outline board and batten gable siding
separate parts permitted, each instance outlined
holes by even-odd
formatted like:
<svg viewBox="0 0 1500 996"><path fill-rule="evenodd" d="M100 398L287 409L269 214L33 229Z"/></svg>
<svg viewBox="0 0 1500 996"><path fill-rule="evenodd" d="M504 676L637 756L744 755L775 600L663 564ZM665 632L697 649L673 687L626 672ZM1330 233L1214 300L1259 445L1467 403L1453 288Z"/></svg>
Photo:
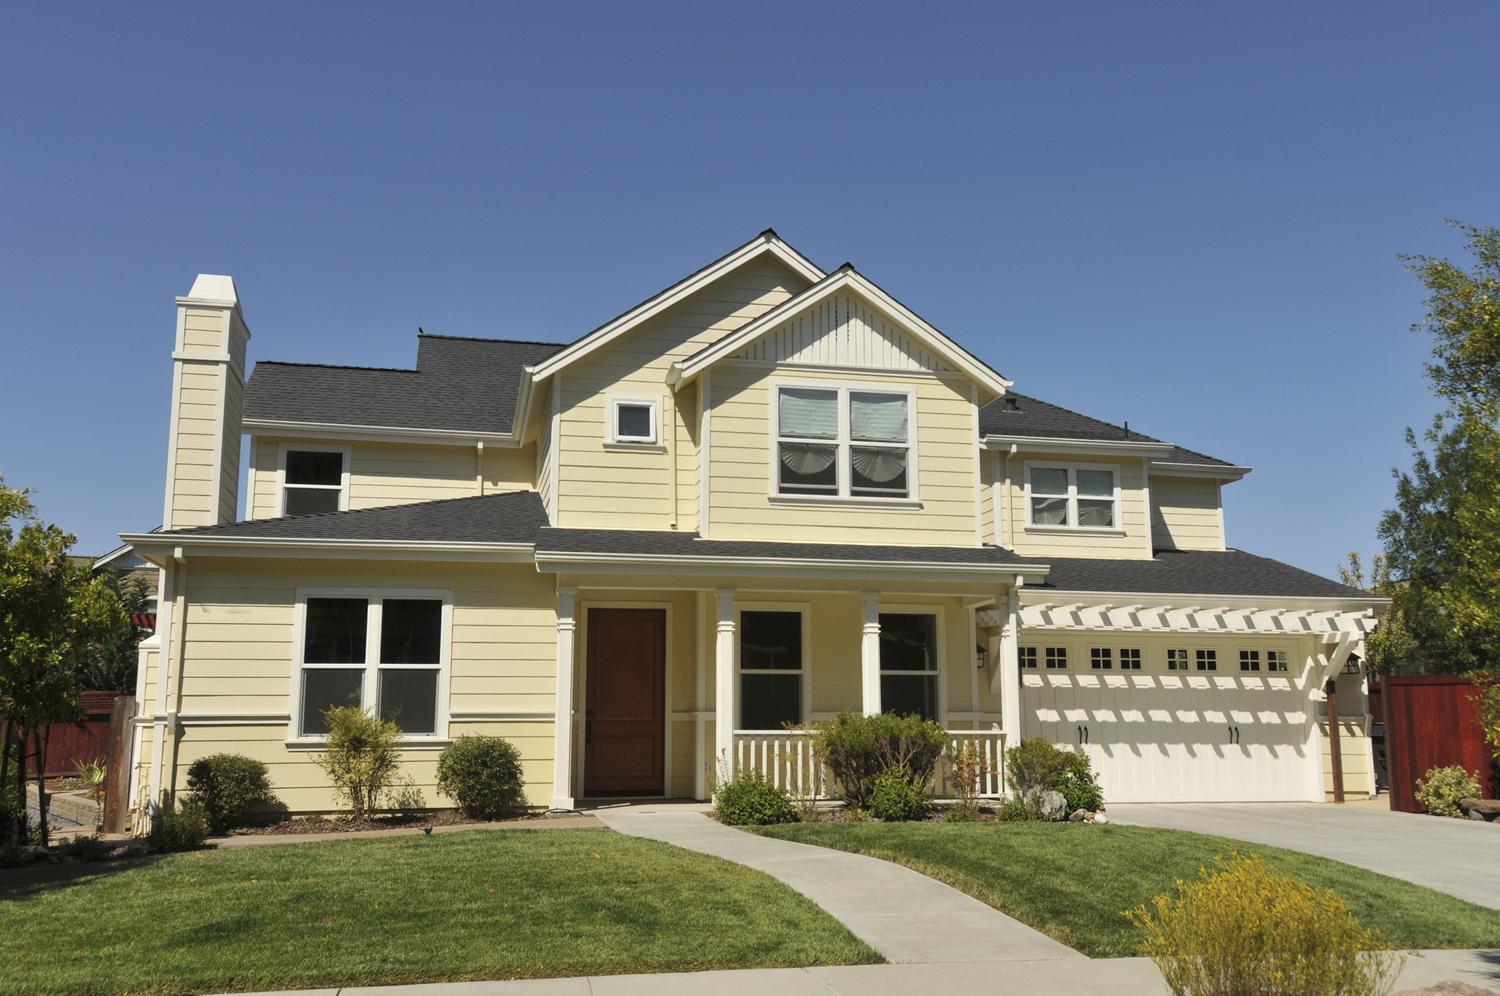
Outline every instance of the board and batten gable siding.
<svg viewBox="0 0 1500 996"><path fill-rule="evenodd" d="M741 360L726 360L712 367L709 384L710 412L709 509L711 538L867 543L871 544L977 546L974 405L969 382L961 376L870 370L839 372ZM868 385L916 392L916 507L868 502L826 502L773 498L772 471L775 445L774 384L795 381L822 384Z"/></svg>
<svg viewBox="0 0 1500 996"><path fill-rule="evenodd" d="M1153 541L1157 549L1222 551L1226 548L1220 486L1219 482L1209 479L1159 476L1153 473L1150 478Z"/></svg>
<svg viewBox="0 0 1500 996"><path fill-rule="evenodd" d="M353 510L479 495L478 450L472 445L370 442L355 441L347 443L263 436L252 437L252 492L247 499L247 519L273 518L278 514L281 448L296 449L300 444L311 448L348 447L350 454L350 489L348 508ZM484 492L491 493L534 489L537 457L534 444L516 448L486 446L483 452Z"/></svg>
<svg viewBox="0 0 1500 996"><path fill-rule="evenodd" d="M990 452L982 461L986 493L984 501L992 507L999 503L1000 544L1024 556L1095 557L1121 559L1149 559L1152 555L1151 519L1147 507L1147 478L1144 458L1098 455ZM1026 483L1026 465L1039 464L1114 468L1117 472L1121 532L1042 530L1029 528ZM985 541L996 541L992 522ZM1152 476L1149 483L1153 489L1157 480Z"/></svg>
<svg viewBox="0 0 1500 996"><path fill-rule="evenodd" d="M183 645L186 667L169 684L181 697L168 705L184 719L176 755L176 790L184 790L187 766L200 757L224 751L246 754L268 765L275 794L294 812L336 809L326 777L314 761L315 751L287 746L297 720L266 723L265 716L289 716L296 650L294 646L296 593L299 588L428 589L452 592L453 615L448 714L504 714L451 721L449 736L475 731L504 737L519 747L530 803L545 806L551 795L556 631L555 582L526 565L338 562L239 558L219 560L193 558L188 565ZM440 805L435 788L436 748L403 749L402 774L412 776L431 804ZM159 654L151 654L143 685L147 702L154 701ZM262 717L257 723L234 724L234 716ZM149 770L151 750L141 752L141 764ZM213 724L194 722L195 717L211 717Z"/></svg>
<svg viewBox="0 0 1500 996"><path fill-rule="evenodd" d="M767 256L745 264L561 372L557 525L572 527L658 529L697 527L697 497L687 486L697 462L697 415L691 390L674 397L666 384L668 368L758 317L809 285L806 279ZM611 445L606 442L607 405L610 395L655 399L659 404L664 429L659 445Z"/></svg>

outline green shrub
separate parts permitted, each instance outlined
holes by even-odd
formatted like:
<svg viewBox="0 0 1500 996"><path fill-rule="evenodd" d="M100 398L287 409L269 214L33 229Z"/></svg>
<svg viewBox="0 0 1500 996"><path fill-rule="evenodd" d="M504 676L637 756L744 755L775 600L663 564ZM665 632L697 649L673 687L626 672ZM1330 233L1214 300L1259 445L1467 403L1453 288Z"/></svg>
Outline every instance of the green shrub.
<svg viewBox="0 0 1500 996"><path fill-rule="evenodd" d="M1415 798L1434 816L1460 817L1464 815L1459 803L1464 798L1477 798L1481 796L1481 786L1479 780L1460 765L1430 768L1423 779L1418 779L1415 785Z"/></svg>
<svg viewBox="0 0 1500 996"><path fill-rule="evenodd" d="M947 748L948 738L941 725L913 715L901 717L888 713L870 716L841 711L834 721L818 731L813 748L825 761L847 805L866 809L877 776L886 771L902 772L912 784L930 786L938 762Z"/></svg>
<svg viewBox="0 0 1500 996"><path fill-rule="evenodd" d="M111 852L117 845L96 835L77 836L54 851L65 859L78 862L97 862L106 860Z"/></svg>
<svg viewBox="0 0 1500 996"><path fill-rule="evenodd" d="M398 727L394 722L379 719L356 706L330 707L323 715L329 730L326 750L316 761L330 778L337 796L346 803L354 817L362 818L378 808L381 796L394 779L399 768Z"/></svg>
<svg viewBox="0 0 1500 996"><path fill-rule="evenodd" d="M1064 772L1055 787L1067 801L1067 809L1069 813L1082 809L1094 812L1104 808L1104 800L1101 788L1092 770L1088 756L1084 752L1063 751L1066 759Z"/></svg>
<svg viewBox="0 0 1500 996"><path fill-rule="evenodd" d="M1015 797L1011 797L1002 801L996 810L995 817L997 821L1006 822L1024 822L1035 821L1041 819L1039 809Z"/></svg>
<svg viewBox="0 0 1500 996"><path fill-rule="evenodd" d="M898 770L886 770L874 777L868 805L870 813L882 821L906 821L922 819L927 816L931 808L931 797L925 786L914 782Z"/></svg>
<svg viewBox="0 0 1500 996"><path fill-rule="evenodd" d="M519 751L509 742L499 737L466 735L458 738L441 752L438 763L437 787L442 794L455 800L465 814L476 819L491 819L524 806L524 784Z"/></svg>
<svg viewBox="0 0 1500 996"><path fill-rule="evenodd" d="M799 815L791 797L786 791L773 785L760 774L747 773L718 785L714 795L714 804L720 820L726 824L756 826L798 822Z"/></svg>
<svg viewBox="0 0 1500 996"><path fill-rule="evenodd" d="M190 765L187 775L188 798L202 805L207 815L211 829L217 834L243 824L256 813L274 807L278 802L270 787L268 767L263 763L240 754L221 753L201 758Z"/></svg>
<svg viewBox="0 0 1500 996"><path fill-rule="evenodd" d="M1162 894L1125 914L1142 932L1141 953L1153 959L1173 993L1203 996L1236 996L1246 993L1314 993L1332 996L1361 996L1388 993L1405 959L1387 950L1379 935L1361 926L1335 891L1313 887L1290 876L1272 871L1259 856L1218 858L1216 871L1202 869L1196 881L1176 881L1178 897Z"/></svg>
<svg viewBox="0 0 1500 996"><path fill-rule="evenodd" d="M180 807L174 809L170 804L159 808L153 816L148 842L153 851L164 853L191 850L202 848L209 833L209 820L205 809L201 804L193 801L184 801Z"/></svg>

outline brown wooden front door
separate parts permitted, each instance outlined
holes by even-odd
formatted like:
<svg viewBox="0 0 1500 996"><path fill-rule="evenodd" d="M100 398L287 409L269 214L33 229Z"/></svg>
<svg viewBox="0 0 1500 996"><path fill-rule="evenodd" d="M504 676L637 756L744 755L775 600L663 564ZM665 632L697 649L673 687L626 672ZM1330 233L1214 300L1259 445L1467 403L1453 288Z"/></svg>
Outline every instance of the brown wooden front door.
<svg viewBox="0 0 1500 996"><path fill-rule="evenodd" d="M596 608L588 609L584 793L588 795L654 795L663 793L665 722L665 610L656 609Z"/></svg>

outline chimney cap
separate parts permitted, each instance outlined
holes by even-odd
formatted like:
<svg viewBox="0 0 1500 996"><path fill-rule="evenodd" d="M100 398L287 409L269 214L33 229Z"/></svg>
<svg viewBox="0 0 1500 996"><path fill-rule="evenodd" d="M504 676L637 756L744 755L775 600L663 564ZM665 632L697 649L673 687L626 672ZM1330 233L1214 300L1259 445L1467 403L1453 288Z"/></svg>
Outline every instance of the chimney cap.
<svg viewBox="0 0 1500 996"><path fill-rule="evenodd" d="M229 275L209 274L198 274L186 297L190 299L238 304L237 292L233 278Z"/></svg>

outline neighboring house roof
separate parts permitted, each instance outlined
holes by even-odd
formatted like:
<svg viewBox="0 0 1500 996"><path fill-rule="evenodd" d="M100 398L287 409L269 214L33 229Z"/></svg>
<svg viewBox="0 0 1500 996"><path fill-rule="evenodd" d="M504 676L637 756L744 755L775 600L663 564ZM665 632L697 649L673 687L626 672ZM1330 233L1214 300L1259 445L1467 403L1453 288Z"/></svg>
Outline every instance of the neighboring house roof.
<svg viewBox="0 0 1500 996"><path fill-rule="evenodd" d="M696 532L670 531L589 529L548 527L540 532L536 541L537 557L560 554L594 554L627 557L698 557L720 559L813 559L848 563L871 562L931 563L986 566L1036 566L1044 561L1022 557L1003 547L942 547L700 539Z"/></svg>
<svg viewBox="0 0 1500 996"><path fill-rule="evenodd" d="M256 364L246 388L244 418L252 420L389 428L414 428L497 434L510 434L514 422L523 368L546 359L565 347L561 344L499 339L475 339L420 333L415 370L260 361Z"/></svg>
<svg viewBox="0 0 1500 996"><path fill-rule="evenodd" d="M1371 593L1339 583L1285 563L1237 550L1219 551L1157 551L1152 560L1132 560L1043 557L1052 570L1041 585L1028 585L1025 591L1044 590L1078 592L1163 594L1372 599Z"/></svg>
<svg viewBox="0 0 1500 996"><path fill-rule="evenodd" d="M334 540L423 543L464 543L531 544L548 519L539 496L531 490L431 501L367 509L253 520L153 533L152 539L168 543L182 539Z"/></svg>
<svg viewBox="0 0 1500 996"><path fill-rule="evenodd" d="M979 429L981 437L995 436L1045 438L1095 441L1161 443L1159 439L1012 391L982 408L980 412ZM1173 463L1231 467L1226 461L1174 445L1171 450L1155 455L1152 459Z"/></svg>

